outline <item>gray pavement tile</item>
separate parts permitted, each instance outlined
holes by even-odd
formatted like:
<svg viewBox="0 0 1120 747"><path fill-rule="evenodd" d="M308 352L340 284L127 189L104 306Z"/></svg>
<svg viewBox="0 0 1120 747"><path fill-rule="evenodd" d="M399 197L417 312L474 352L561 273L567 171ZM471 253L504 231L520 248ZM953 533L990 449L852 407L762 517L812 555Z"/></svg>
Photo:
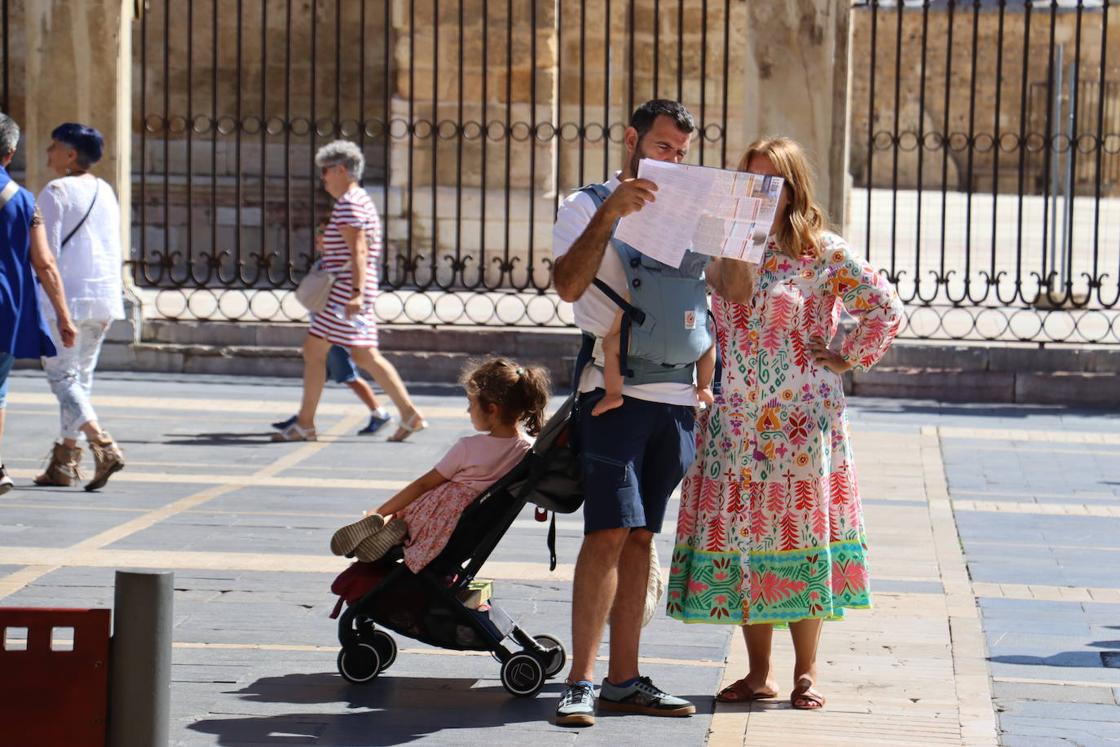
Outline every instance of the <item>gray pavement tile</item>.
<svg viewBox="0 0 1120 747"><path fill-rule="evenodd" d="M1008 682L994 681L993 686L993 693L997 701L1042 701L1052 703L1084 703L1116 706L1116 701L1110 688L1036 683Z"/></svg>
<svg viewBox="0 0 1120 747"><path fill-rule="evenodd" d="M962 541L966 544L971 540L981 540L1028 543L1115 547L1120 542L1120 518L1060 515L1040 515L999 513L995 517L989 512L969 512L956 512L957 522Z"/></svg>
<svg viewBox="0 0 1120 747"><path fill-rule="evenodd" d="M8 507L0 509L0 545L53 548L69 547L132 518L117 512L91 510L75 511L57 510L51 512L51 521L46 525L42 520L43 513L41 509L31 509ZM43 562L49 562L49 553L44 553Z"/></svg>
<svg viewBox="0 0 1120 747"><path fill-rule="evenodd" d="M1000 728L1005 732L1021 737L1045 738L1062 740L1058 744L1092 747L1108 745L1115 747L1117 740L1117 726L1115 721L1089 721L1076 718L1057 718L1019 714L1004 713L999 715ZM1107 707L1099 706L1102 710Z"/></svg>

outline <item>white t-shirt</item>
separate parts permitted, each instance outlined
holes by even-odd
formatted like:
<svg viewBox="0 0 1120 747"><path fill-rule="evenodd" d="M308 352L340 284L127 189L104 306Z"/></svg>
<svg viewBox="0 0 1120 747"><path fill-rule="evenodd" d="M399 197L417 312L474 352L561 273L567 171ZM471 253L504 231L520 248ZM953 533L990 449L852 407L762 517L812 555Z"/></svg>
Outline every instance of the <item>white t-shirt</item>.
<svg viewBox="0 0 1120 747"><path fill-rule="evenodd" d="M124 318L122 287L122 259L119 205L110 185L101 179L71 176L54 179L40 192L37 202L43 218L49 248L56 258L70 314L74 321L91 320L105 321ZM41 308L49 321L54 319L54 311L40 287ZM90 213L64 248L61 241L81 222L88 209ZM96 189L97 198L90 210Z"/></svg>
<svg viewBox="0 0 1120 747"><path fill-rule="evenodd" d="M589 195L577 191L567 197L559 207L553 231L553 254L556 259L563 257L587 227L597 210L594 200ZM619 308L592 284L573 304L575 322L580 329L600 339L609 333ZM622 395L649 401L694 406L698 402L694 385L676 383L624 385ZM626 272L615 248L608 244L596 276L625 298L629 298ZM602 371L598 366L588 365L583 372L579 386L581 393L604 387ZM603 185L613 192L620 184L617 174ZM596 365L601 366L601 348L596 345Z"/></svg>

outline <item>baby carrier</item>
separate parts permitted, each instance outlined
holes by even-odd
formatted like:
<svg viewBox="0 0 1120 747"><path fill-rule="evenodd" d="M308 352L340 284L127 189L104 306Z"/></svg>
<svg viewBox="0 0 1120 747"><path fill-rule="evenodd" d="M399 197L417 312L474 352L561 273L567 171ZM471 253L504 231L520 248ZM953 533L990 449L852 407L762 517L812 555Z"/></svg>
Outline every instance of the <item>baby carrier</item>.
<svg viewBox="0 0 1120 747"><path fill-rule="evenodd" d="M627 300L598 278L593 281L595 287L623 311L620 333L620 368L628 384L640 384L669 382L693 384L695 363L713 344L714 327L709 312L704 270L710 258L688 250L677 269L645 255L612 235L610 244L619 256L625 272L631 300ZM591 184L579 190L591 197L597 209L611 195L610 190L603 184ZM584 347L579 360L590 360L595 338L584 331Z"/></svg>
<svg viewBox="0 0 1120 747"><path fill-rule="evenodd" d="M338 619L338 637L341 647L337 660L338 672L351 683L368 683L393 664L398 647L388 630L443 649L489 651L501 662L500 679L507 691L516 696L532 696L565 666L566 654L562 643L552 635L530 635L496 604L485 608L467 604L472 581L529 500L544 510L566 513L577 510L582 503L577 464L567 440L570 400L546 424L532 450L508 473L481 494L465 509L442 552L417 574L404 565L400 546L375 563L354 563L339 576L332 588L340 597L335 615L345 600L349 605ZM555 568L555 523L549 533L551 568Z"/></svg>

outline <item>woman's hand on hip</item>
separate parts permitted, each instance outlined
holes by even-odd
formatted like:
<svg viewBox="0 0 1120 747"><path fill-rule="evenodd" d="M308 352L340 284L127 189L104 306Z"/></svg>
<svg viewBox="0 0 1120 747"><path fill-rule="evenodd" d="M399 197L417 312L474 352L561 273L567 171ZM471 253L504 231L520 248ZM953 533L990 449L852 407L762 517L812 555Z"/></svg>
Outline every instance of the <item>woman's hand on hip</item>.
<svg viewBox="0 0 1120 747"><path fill-rule="evenodd" d="M828 369L838 374L842 374L851 369L852 365L839 354L829 349L827 342L822 338L811 338L809 346L810 351L817 365Z"/></svg>

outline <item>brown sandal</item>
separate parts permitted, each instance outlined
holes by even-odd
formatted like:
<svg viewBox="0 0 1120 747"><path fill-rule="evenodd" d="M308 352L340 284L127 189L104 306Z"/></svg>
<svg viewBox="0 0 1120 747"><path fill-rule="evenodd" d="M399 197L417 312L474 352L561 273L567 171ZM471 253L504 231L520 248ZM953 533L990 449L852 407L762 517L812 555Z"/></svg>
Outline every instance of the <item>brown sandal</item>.
<svg viewBox="0 0 1120 747"><path fill-rule="evenodd" d="M791 707L797 710L818 710L824 707L826 701L824 696L814 689L812 681L804 678L799 680L790 697Z"/></svg>
<svg viewBox="0 0 1120 747"><path fill-rule="evenodd" d="M749 687L746 676L719 691L715 697L715 701L723 703L738 703L770 699L776 697L778 693L762 690L755 691Z"/></svg>

